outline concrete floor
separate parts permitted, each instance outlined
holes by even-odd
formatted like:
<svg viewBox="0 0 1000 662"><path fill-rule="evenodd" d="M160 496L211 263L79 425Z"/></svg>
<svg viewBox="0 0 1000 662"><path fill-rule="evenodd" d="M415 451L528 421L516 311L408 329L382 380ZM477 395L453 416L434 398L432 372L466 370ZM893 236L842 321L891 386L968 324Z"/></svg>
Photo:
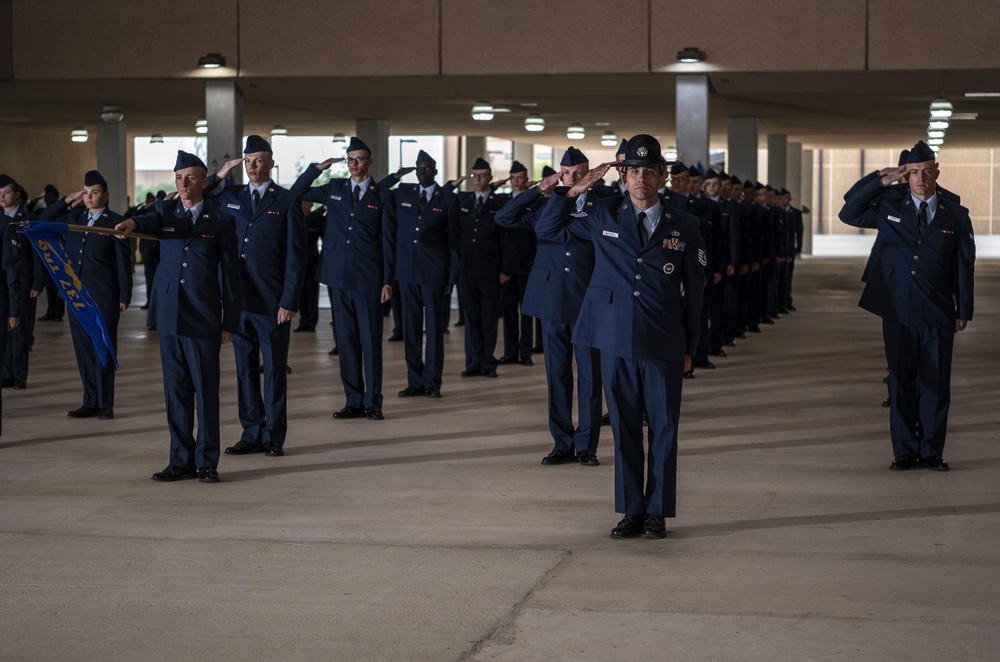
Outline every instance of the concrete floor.
<svg viewBox="0 0 1000 662"><path fill-rule="evenodd" d="M686 385L681 423L678 514L665 541L608 539L615 522L611 434L602 435L602 467L539 465L548 450L543 365L501 367L499 380L462 379L462 334L448 336L443 400L397 399L405 380L401 343L386 343L384 422L333 421L329 414L344 405L329 328L293 336L288 453L284 458L222 456L219 485L150 482L149 476L167 464L167 443L157 344L138 308L123 315L116 419L75 421L64 415L81 401L67 324L38 323L27 391L6 390L0 454L0 660L610 660L1000 660L1000 429L999 262L979 263L976 317L956 343L947 475L927 471L891 472L879 320L856 307L863 259L804 259L796 270L796 312L738 346ZM223 350L223 440L227 446L239 438L231 347Z"/></svg>

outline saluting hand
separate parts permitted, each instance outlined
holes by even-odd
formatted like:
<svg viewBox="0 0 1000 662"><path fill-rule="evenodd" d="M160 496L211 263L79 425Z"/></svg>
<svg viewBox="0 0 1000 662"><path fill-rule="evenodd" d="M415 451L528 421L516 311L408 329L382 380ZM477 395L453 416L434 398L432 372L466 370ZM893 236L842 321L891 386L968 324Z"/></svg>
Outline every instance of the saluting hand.
<svg viewBox="0 0 1000 662"><path fill-rule="evenodd" d="M70 194L65 197L64 201L67 206L72 207L76 201L80 199L85 191L81 190Z"/></svg>
<svg viewBox="0 0 1000 662"><path fill-rule="evenodd" d="M228 160L221 169L216 173L216 177L221 180L226 179L233 170L243 162L242 158Z"/></svg>
<svg viewBox="0 0 1000 662"><path fill-rule="evenodd" d="M400 167L393 175L395 179L400 180L406 175L414 171L415 171L415 167Z"/></svg>
<svg viewBox="0 0 1000 662"><path fill-rule="evenodd" d="M888 168L880 171L880 185L883 187L887 187L895 182L904 180L906 171L907 170L905 165L894 168Z"/></svg>
<svg viewBox="0 0 1000 662"><path fill-rule="evenodd" d="M330 168L333 164L338 163L345 160L342 158L330 158L320 163L316 164L316 168L321 171L324 171Z"/></svg>
<svg viewBox="0 0 1000 662"><path fill-rule="evenodd" d="M609 162L600 165L590 171L574 186L567 192L566 197L575 198L581 195L602 179L613 164Z"/></svg>
<svg viewBox="0 0 1000 662"><path fill-rule="evenodd" d="M456 188L470 176L464 175L457 179L448 181L447 184L449 184Z"/></svg>
<svg viewBox="0 0 1000 662"><path fill-rule="evenodd" d="M541 193L546 194L552 190L558 185L561 175L557 172L546 177L537 185Z"/></svg>
<svg viewBox="0 0 1000 662"><path fill-rule="evenodd" d="M495 190L501 187L508 182L510 178L509 177L498 181L491 182L491 188Z"/></svg>

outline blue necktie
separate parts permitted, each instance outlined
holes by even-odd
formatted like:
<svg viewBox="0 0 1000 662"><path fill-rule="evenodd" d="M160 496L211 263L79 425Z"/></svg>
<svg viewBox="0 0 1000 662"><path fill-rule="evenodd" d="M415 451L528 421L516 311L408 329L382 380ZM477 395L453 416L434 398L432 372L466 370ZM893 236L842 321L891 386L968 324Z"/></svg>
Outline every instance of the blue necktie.
<svg viewBox="0 0 1000 662"><path fill-rule="evenodd" d="M926 229L928 222L928 206L926 201L922 201L917 215L918 223L918 228L921 233Z"/></svg>
<svg viewBox="0 0 1000 662"><path fill-rule="evenodd" d="M647 217L646 213L642 210L637 217L637 223L640 237L643 244L647 243L648 239L648 234L645 225L645 221Z"/></svg>

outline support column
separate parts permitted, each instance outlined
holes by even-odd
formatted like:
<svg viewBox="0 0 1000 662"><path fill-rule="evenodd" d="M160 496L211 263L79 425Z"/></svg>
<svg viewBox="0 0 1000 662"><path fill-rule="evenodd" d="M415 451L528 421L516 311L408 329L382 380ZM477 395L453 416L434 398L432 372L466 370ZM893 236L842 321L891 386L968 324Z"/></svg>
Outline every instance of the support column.
<svg viewBox="0 0 1000 662"><path fill-rule="evenodd" d="M758 119L754 117L730 117L728 121L727 142L728 151L727 158L727 172L735 174L744 180L756 181L758 177Z"/></svg>
<svg viewBox="0 0 1000 662"><path fill-rule="evenodd" d="M97 168L108 183L109 196L109 207L119 213L124 213L128 208L128 170L126 124L122 122L106 122L102 121L97 124L96 138L97 158Z"/></svg>
<svg viewBox="0 0 1000 662"><path fill-rule="evenodd" d="M528 171L529 180L534 179L534 169L535 151L533 143L515 142L513 144L512 156L514 160L520 161L526 167Z"/></svg>
<svg viewBox="0 0 1000 662"><path fill-rule="evenodd" d="M373 160L370 169L370 175L376 182L389 175L389 122L385 120L358 119L356 123L356 135L371 149Z"/></svg>
<svg viewBox="0 0 1000 662"><path fill-rule="evenodd" d="M462 154L462 170L460 175L471 175L472 168L477 158L487 159L486 136L464 136L463 139L464 148ZM462 190L471 191L472 187L471 181L468 179L463 183Z"/></svg>
<svg viewBox="0 0 1000 662"><path fill-rule="evenodd" d="M801 196L802 190L802 161L803 155L801 143L788 143L786 153L786 182L784 185L790 192L796 202L795 207L801 206L802 200Z"/></svg>
<svg viewBox="0 0 1000 662"><path fill-rule="evenodd" d="M709 126L708 79L706 75L681 74L676 77L676 125L677 147L680 160L689 165L700 165L706 170L709 166Z"/></svg>
<svg viewBox="0 0 1000 662"><path fill-rule="evenodd" d="M208 124L206 164L210 173L216 172L226 161L241 157L243 146L243 97L235 80L206 80L205 115ZM229 176L236 183L243 183L243 168L235 168Z"/></svg>
<svg viewBox="0 0 1000 662"><path fill-rule="evenodd" d="M768 153L767 170L767 179L766 183L777 189L787 187L788 153L787 135L781 134L772 134L767 136Z"/></svg>
<svg viewBox="0 0 1000 662"><path fill-rule="evenodd" d="M813 150L801 150L801 193L796 201L793 197L793 205L803 209L803 255L811 255L813 251L813 221L816 202L813 198L814 154Z"/></svg>
<svg viewBox="0 0 1000 662"><path fill-rule="evenodd" d="M444 151L441 162L438 163L439 178L439 183L444 183L448 181L456 179L462 175L459 172L462 161L460 154L461 141L459 136L445 136L444 141Z"/></svg>

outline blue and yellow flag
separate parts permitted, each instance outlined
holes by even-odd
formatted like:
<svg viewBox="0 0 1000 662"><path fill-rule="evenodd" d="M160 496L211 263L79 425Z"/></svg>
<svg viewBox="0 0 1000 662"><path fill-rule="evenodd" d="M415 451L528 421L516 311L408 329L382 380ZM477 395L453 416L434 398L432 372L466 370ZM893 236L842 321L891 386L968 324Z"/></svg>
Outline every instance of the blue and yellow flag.
<svg viewBox="0 0 1000 662"><path fill-rule="evenodd" d="M107 365L109 355L117 368L118 362L100 310L95 302L86 291L78 276L73 270L62 239L69 230L67 224L32 221L24 229L25 234L39 254L71 311L93 342L103 365Z"/></svg>

